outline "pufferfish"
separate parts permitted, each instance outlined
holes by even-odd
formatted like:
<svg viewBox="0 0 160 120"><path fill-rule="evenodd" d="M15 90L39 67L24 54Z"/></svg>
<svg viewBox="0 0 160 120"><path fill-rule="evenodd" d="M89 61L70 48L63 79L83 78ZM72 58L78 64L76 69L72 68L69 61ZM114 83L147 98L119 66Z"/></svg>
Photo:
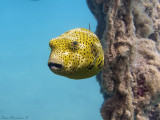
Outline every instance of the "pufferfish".
<svg viewBox="0 0 160 120"><path fill-rule="evenodd" d="M104 53L100 42L98 38L94 33L87 29L81 28L75 28L77 29L73 29L63 34L56 38L51 39L49 43L51 50L50 56L48 61L48 65L51 71L56 74L67 77L73 79L82 79L91 77L97 74L102 68L104 64Z"/></svg>

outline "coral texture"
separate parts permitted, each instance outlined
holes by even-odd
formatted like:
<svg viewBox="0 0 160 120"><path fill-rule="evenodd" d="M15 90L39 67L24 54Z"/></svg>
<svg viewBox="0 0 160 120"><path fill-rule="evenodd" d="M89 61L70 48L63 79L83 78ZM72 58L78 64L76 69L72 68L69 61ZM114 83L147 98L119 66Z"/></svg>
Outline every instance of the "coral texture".
<svg viewBox="0 0 160 120"><path fill-rule="evenodd" d="M101 41L103 48L105 56L104 67L102 71L97 75L97 79L101 87L101 92L104 97L104 102L101 108L101 114L104 120L160 120L160 52L160 6L158 0L87 0L88 6L95 17L97 21L97 26L96 33Z"/></svg>

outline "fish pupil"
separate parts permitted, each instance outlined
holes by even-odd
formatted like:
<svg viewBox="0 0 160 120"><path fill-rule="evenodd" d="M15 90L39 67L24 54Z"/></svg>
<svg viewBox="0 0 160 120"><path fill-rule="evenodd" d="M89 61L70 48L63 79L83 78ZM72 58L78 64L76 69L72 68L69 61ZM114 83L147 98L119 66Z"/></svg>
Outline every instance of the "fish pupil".
<svg viewBox="0 0 160 120"><path fill-rule="evenodd" d="M75 45L77 45L77 42L75 41L72 43Z"/></svg>

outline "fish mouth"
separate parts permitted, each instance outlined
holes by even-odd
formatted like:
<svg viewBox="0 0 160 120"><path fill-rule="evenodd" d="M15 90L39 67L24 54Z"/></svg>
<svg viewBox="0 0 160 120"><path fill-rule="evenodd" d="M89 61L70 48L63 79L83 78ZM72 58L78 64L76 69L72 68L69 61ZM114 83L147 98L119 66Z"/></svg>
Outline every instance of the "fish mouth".
<svg viewBox="0 0 160 120"><path fill-rule="evenodd" d="M62 68L62 64L52 62L48 62L48 66L51 70L55 71L56 70L60 70Z"/></svg>

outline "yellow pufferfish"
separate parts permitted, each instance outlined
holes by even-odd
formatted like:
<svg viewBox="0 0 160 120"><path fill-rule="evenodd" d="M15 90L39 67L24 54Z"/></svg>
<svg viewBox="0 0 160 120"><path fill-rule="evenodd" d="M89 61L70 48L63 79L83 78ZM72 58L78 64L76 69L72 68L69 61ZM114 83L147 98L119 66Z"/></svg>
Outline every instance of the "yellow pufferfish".
<svg viewBox="0 0 160 120"><path fill-rule="evenodd" d="M51 50L50 56L48 61L48 65L51 71L55 73L56 74L60 75L73 79L82 79L91 77L97 74L102 68L104 64L104 53L100 42L98 38L94 33L89 30L82 28L75 28L77 29L73 29L63 34L56 38L51 39L49 43Z"/></svg>

